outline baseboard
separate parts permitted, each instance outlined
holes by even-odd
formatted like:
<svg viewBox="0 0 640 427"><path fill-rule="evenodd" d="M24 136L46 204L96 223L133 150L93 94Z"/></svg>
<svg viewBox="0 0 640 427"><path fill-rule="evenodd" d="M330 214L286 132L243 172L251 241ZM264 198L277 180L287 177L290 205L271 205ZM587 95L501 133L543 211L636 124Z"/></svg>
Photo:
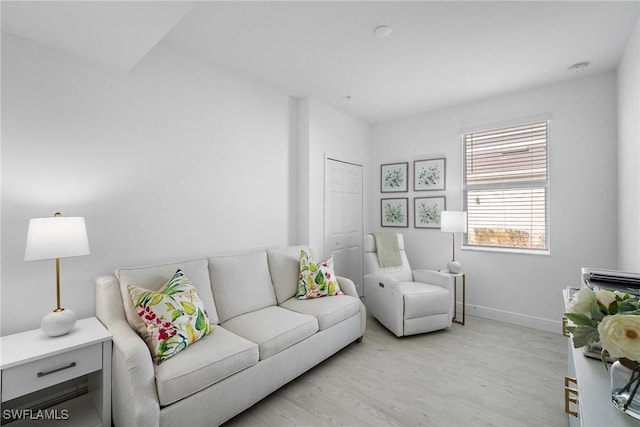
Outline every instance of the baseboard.
<svg viewBox="0 0 640 427"><path fill-rule="evenodd" d="M554 321L537 317L480 306L466 304L466 314L493 320L500 321L543 331L562 334L562 321ZM461 314L461 302L456 302L459 317Z"/></svg>

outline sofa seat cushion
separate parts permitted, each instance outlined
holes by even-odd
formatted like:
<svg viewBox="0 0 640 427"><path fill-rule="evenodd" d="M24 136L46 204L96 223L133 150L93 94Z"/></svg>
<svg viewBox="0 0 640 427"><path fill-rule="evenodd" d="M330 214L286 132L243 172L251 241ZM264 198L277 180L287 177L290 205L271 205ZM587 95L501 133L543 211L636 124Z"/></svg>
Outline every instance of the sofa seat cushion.
<svg viewBox="0 0 640 427"><path fill-rule="evenodd" d="M318 329L318 323L315 317L305 314L299 313L277 306L271 306L235 317L222 324L226 329L257 344L259 348L259 359L264 360L316 333Z"/></svg>
<svg viewBox="0 0 640 427"><path fill-rule="evenodd" d="M452 297L448 291L438 286L434 285L415 282L399 282L399 291L403 294L404 304L404 318L409 319L447 313L450 306Z"/></svg>
<svg viewBox="0 0 640 427"><path fill-rule="evenodd" d="M157 390L160 405L165 406L191 395L232 375L258 362L258 346L218 325L210 334L160 365L154 365Z"/></svg>
<svg viewBox="0 0 640 427"><path fill-rule="evenodd" d="M284 302L281 306L288 309L301 313L311 315L317 318L320 331L329 328L344 320L345 320L360 312L360 302L358 298L347 295L338 295L335 296L305 300L300 300L296 298L292 298Z"/></svg>

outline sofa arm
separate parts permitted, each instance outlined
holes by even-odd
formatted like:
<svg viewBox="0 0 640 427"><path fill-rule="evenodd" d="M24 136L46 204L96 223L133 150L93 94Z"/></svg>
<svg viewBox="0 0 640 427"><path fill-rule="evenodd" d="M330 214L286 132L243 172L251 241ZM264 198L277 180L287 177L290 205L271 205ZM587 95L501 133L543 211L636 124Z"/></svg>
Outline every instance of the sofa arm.
<svg viewBox="0 0 640 427"><path fill-rule="evenodd" d="M366 329L366 308L360 299L360 297L357 292L355 285L352 280L341 276L337 276L336 278L343 293L350 296L357 298L360 302L360 306L361 322L361 332L363 336Z"/></svg>
<svg viewBox="0 0 640 427"><path fill-rule="evenodd" d="M359 298L359 296L356 289L354 284L353 281L345 277L337 276L336 277L337 281L340 287L340 288L344 294Z"/></svg>
<svg viewBox="0 0 640 427"><path fill-rule="evenodd" d="M112 275L101 275L94 279L96 287L96 317L109 329L110 325L120 320L126 319L118 279Z"/></svg>
<svg viewBox="0 0 640 427"><path fill-rule="evenodd" d="M155 374L150 352L144 341L128 324L125 317L118 280L114 276L105 275L96 278L96 316L105 325L112 335L113 346L112 363L112 418L115 426L157 426L159 422L159 413L160 409L155 380Z"/></svg>
<svg viewBox="0 0 640 427"><path fill-rule="evenodd" d="M381 274L370 274L364 276L364 292L367 309L372 313L374 317L397 336L403 336L403 325L404 305L403 296L399 288L399 282L388 276Z"/></svg>
<svg viewBox="0 0 640 427"><path fill-rule="evenodd" d="M125 321L113 323L109 329L113 336L112 397L114 425L119 426L158 426L160 406L156 388L155 377L150 351L144 342L130 327Z"/></svg>

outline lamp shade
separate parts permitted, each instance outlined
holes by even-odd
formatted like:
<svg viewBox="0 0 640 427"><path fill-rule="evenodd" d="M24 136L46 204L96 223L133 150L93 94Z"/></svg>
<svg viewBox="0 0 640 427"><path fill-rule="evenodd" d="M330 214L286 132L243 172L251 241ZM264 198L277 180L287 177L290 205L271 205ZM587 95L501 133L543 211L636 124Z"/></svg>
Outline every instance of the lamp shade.
<svg viewBox="0 0 640 427"><path fill-rule="evenodd" d="M84 217L71 217L56 216L52 217L31 219L29 223L24 261L40 260L71 257L75 256L88 255L90 252Z"/></svg>
<svg viewBox="0 0 640 427"><path fill-rule="evenodd" d="M463 211L441 211L441 232L463 233L467 233L467 212Z"/></svg>

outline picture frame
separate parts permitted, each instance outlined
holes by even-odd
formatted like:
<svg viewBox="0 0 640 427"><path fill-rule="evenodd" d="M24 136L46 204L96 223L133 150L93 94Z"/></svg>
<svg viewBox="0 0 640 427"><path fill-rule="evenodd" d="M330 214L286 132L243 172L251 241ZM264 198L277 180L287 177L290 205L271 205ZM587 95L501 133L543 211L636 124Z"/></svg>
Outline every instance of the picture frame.
<svg viewBox="0 0 640 427"><path fill-rule="evenodd" d="M404 192L408 192L408 162L403 162L399 163L381 164L381 193Z"/></svg>
<svg viewBox="0 0 640 427"><path fill-rule="evenodd" d="M414 161L414 191L445 190L446 184L446 158L434 158Z"/></svg>
<svg viewBox="0 0 640 427"><path fill-rule="evenodd" d="M414 224L415 228L424 228L437 229L441 228L441 212L446 210L446 200L445 196L437 196L433 197L418 197L414 198Z"/></svg>
<svg viewBox="0 0 640 427"><path fill-rule="evenodd" d="M381 227L408 227L408 198L381 198Z"/></svg>

